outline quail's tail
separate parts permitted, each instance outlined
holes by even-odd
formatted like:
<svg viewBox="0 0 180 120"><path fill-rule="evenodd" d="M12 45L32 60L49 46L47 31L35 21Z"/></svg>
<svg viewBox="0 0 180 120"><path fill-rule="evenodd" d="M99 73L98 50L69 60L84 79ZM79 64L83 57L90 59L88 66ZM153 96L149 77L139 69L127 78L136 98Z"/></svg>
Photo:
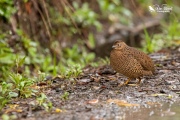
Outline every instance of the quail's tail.
<svg viewBox="0 0 180 120"><path fill-rule="evenodd" d="M152 71L143 71L143 76L153 75Z"/></svg>

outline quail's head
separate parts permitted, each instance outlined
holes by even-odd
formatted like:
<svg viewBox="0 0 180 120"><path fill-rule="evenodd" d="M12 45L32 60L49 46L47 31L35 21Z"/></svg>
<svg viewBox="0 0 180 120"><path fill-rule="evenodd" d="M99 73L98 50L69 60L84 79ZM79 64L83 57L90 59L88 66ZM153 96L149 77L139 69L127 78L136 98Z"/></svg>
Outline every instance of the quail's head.
<svg viewBox="0 0 180 120"><path fill-rule="evenodd" d="M112 47L114 51L115 50L122 51L126 46L126 45L123 41L119 40L121 41L116 41L113 45Z"/></svg>

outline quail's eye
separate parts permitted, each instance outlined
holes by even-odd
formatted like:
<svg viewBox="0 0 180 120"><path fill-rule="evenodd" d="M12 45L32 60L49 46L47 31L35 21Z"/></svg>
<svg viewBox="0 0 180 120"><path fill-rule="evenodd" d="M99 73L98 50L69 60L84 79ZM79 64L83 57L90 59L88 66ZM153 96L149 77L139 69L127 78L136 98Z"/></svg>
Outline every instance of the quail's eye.
<svg viewBox="0 0 180 120"><path fill-rule="evenodd" d="M121 45L122 44L118 44L119 48Z"/></svg>

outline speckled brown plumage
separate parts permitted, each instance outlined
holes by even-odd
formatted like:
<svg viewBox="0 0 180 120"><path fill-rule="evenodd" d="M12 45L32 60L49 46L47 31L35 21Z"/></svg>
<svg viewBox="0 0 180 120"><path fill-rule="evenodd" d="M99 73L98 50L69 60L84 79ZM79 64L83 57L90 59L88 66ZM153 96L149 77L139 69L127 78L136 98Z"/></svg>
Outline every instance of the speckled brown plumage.
<svg viewBox="0 0 180 120"><path fill-rule="evenodd" d="M138 84L139 82L140 84L140 77L144 76L145 75L152 75L154 72L155 71L154 64L150 57L144 53L140 51L139 50L132 47L130 47L127 45L122 41L116 41L113 46L113 50L111 51L110 58L110 64L113 69L119 73L120 73L128 77L129 79L124 83L127 84L128 84L129 81L134 78L138 78L139 80Z"/></svg>

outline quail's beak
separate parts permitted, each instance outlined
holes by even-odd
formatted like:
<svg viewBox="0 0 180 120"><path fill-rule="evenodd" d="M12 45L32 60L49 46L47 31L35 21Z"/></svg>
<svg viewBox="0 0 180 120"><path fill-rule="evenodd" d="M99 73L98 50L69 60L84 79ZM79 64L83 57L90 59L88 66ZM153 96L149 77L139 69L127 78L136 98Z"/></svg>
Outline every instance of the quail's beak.
<svg viewBox="0 0 180 120"><path fill-rule="evenodd" d="M116 45L113 45L112 48L115 49L116 47Z"/></svg>

